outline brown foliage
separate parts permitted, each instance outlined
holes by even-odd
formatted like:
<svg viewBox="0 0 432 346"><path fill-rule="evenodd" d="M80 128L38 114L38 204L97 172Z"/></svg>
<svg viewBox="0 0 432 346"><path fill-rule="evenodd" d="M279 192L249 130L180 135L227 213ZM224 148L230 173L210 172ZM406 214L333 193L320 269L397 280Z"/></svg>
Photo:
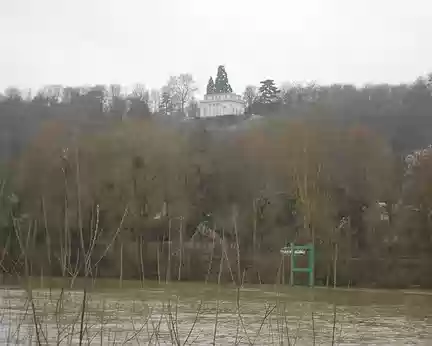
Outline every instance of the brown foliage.
<svg viewBox="0 0 432 346"><path fill-rule="evenodd" d="M287 242L314 242L321 255L316 278L328 276L334 245L338 243L342 282L350 280L349 259L360 256L393 256L396 252L413 255L416 250L404 240L408 222L415 225L416 243L430 239L429 221L432 204L432 190L430 182L431 160L426 160L414 170L410 184L401 185L401 172L395 156L385 141L366 127L341 128L330 121L304 120L272 121L238 132L211 131L204 126L181 126L175 123L162 123L150 118L123 122L97 134L79 136L57 122L48 124L17 163L13 187L22 202L20 212L25 213L42 225L46 220L52 233L52 246L63 246L65 234L70 231L72 244L78 244L78 230L83 224L85 248L89 247L96 223L103 232L98 241L102 244L110 242L127 210L118 238L127 253L124 258L132 273L139 273L140 263L136 244L139 239L147 242L180 241L180 226L185 242L194 233L198 224L205 221L221 235L223 231L227 238L235 239L234 223L238 232L243 263L256 263L250 260L251 251L259 251L261 255L276 253ZM118 270L119 243L115 242L104 261L105 271ZM402 213L403 205L409 203L420 210L419 217ZM385 202L389 219L383 218L383 210L379 202ZM147 256L146 261L154 264L155 259ZM41 207L43 199L47 221ZM163 252L164 260L171 254Z"/></svg>

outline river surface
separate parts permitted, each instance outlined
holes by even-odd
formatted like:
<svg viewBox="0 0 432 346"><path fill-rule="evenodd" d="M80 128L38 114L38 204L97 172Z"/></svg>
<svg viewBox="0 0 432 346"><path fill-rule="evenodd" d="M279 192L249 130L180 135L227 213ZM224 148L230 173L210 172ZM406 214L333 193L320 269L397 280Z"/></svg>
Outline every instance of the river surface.
<svg viewBox="0 0 432 346"><path fill-rule="evenodd" d="M85 302L83 289L32 289L34 309L24 289L0 288L0 344L25 345L41 343L52 345L66 345L79 344L81 338L83 345L170 345L174 344L219 345L385 345L432 345L432 293L415 291L353 290L275 286L250 286L238 290L232 286L219 286L208 284L184 283L158 284L151 282L140 288L133 284L124 284L122 288L106 288L110 285L100 285L87 290Z"/></svg>

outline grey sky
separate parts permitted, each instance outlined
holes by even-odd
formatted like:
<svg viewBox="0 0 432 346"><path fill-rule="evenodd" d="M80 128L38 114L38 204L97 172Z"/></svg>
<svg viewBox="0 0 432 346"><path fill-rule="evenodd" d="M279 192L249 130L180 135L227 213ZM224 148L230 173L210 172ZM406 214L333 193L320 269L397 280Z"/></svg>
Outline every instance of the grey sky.
<svg viewBox="0 0 432 346"><path fill-rule="evenodd" d="M193 74L202 94L210 75L215 76L218 64L225 64L234 91L241 93L246 84L257 84L266 77L273 78L277 82L314 80L321 83L348 82L359 84L370 82L392 82L409 81L422 74L432 71L432 0L426 0L266 0L76 0L72 1L54 0L2 0L0 6L0 91L9 85L35 88L45 84L73 85L103 83L132 84L139 81L150 87L161 87L171 74L189 72Z"/></svg>

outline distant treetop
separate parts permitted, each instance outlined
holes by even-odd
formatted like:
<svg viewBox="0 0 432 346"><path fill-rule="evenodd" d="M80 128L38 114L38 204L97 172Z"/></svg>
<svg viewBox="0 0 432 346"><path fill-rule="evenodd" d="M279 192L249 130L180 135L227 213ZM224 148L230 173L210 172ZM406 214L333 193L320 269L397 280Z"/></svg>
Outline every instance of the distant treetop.
<svg viewBox="0 0 432 346"><path fill-rule="evenodd" d="M212 94L216 93L216 89L215 84L212 77L210 77L208 82L207 87L206 93L208 94Z"/></svg>
<svg viewBox="0 0 432 346"><path fill-rule="evenodd" d="M278 98L279 91L278 89L275 85L274 80L270 79L266 79L268 80L260 81L261 85L259 89L259 101L262 103L271 103L275 102Z"/></svg>
<svg viewBox="0 0 432 346"><path fill-rule="evenodd" d="M233 91L229 83L227 73L224 66L220 65L218 68L217 75L215 82L215 89L216 93L230 93Z"/></svg>

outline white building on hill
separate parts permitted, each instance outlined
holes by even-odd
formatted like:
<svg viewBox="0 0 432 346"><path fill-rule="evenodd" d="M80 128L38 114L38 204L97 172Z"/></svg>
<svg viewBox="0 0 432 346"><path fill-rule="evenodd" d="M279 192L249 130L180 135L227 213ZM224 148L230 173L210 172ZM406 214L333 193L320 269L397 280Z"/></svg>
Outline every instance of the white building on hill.
<svg viewBox="0 0 432 346"><path fill-rule="evenodd" d="M219 116L224 115L239 115L244 114L245 108L245 103L242 99L241 96L234 93L217 93L213 94L205 94L204 99L199 102L200 116L202 118Z"/></svg>

